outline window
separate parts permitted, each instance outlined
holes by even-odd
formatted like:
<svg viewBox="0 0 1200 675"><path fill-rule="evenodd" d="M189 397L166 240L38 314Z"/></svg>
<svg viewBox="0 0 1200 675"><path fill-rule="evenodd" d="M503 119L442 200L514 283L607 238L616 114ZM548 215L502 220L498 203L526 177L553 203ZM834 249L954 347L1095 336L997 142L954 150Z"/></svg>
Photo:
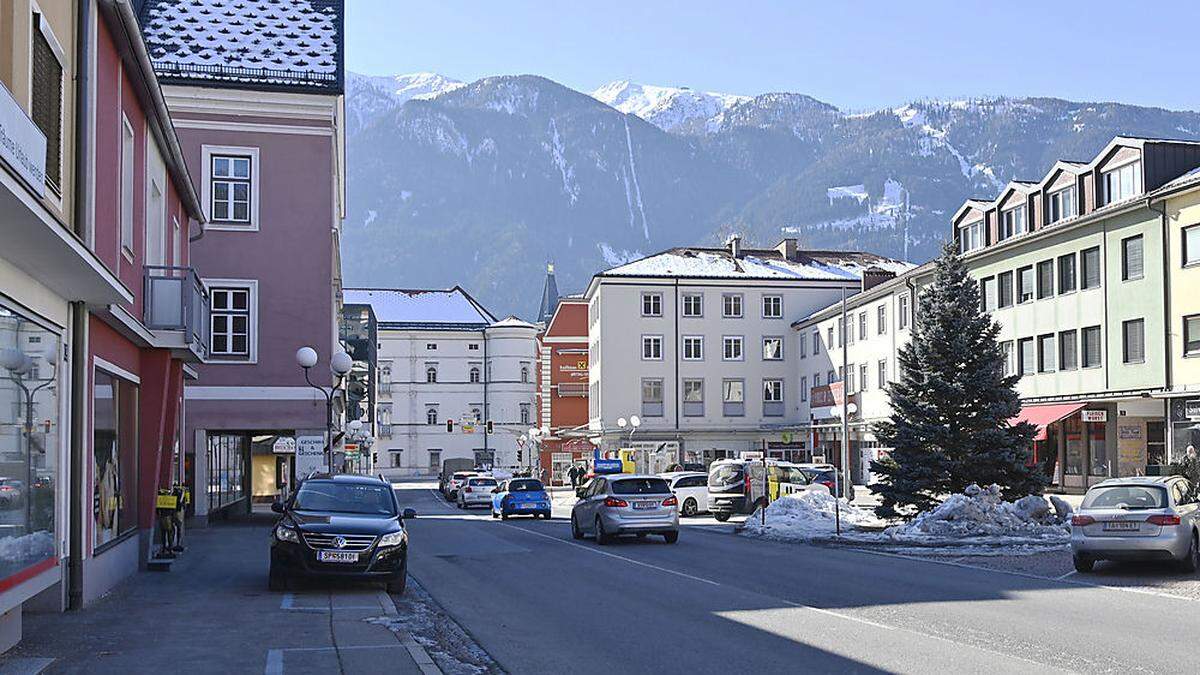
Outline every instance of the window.
<svg viewBox="0 0 1200 675"><path fill-rule="evenodd" d="M481 374L479 366L475 365L471 365L469 369L469 383L480 383L481 379Z"/></svg>
<svg viewBox="0 0 1200 675"><path fill-rule="evenodd" d="M1077 281L1076 256L1072 253L1058 257L1058 293L1061 294L1072 292L1076 289Z"/></svg>
<svg viewBox="0 0 1200 675"><path fill-rule="evenodd" d="M838 375L833 370L829 370L827 374L827 382L831 384L840 381Z"/></svg>
<svg viewBox="0 0 1200 675"><path fill-rule="evenodd" d="M821 386L821 374L818 372L813 374L813 388Z"/></svg>
<svg viewBox="0 0 1200 675"><path fill-rule="evenodd" d="M1076 215L1075 208L1075 189L1073 186L1053 192L1048 195L1047 210L1047 224L1051 224Z"/></svg>
<svg viewBox="0 0 1200 675"><path fill-rule="evenodd" d="M530 370L528 365L522 365L520 369L520 383L529 383Z"/></svg>
<svg viewBox="0 0 1200 675"><path fill-rule="evenodd" d="M1058 334L1059 358L1058 369L1061 371L1075 370L1078 366L1078 355L1077 330L1068 330L1062 331Z"/></svg>
<svg viewBox="0 0 1200 675"><path fill-rule="evenodd" d="M803 375L800 379L800 401L808 401L808 377Z"/></svg>
<svg viewBox="0 0 1200 675"><path fill-rule="evenodd" d="M480 407L473 407L470 412L470 416L469 419L474 422L479 422L482 418Z"/></svg>
<svg viewBox="0 0 1200 675"><path fill-rule="evenodd" d="M391 468L402 468L403 455L401 450L392 449L390 452Z"/></svg>
<svg viewBox="0 0 1200 675"><path fill-rule="evenodd" d="M427 343L425 347L427 349L425 350L433 351L438 349L438 347L437 343Z"/></svg>
<svg viewBox="0 0 1200 675"><path fill-rule="evenodd" d="M898 299L898 326L899 330L903 330L908 327L910 320L910 297L908 293L902 293ZM993 309L994 307L995 298L993 297ZM993 285L993 295L994 297L994 283Z"/></svg>
<svg viewBox="0 0 1200 675"><path fill-rule="evenodd" d="M704 356L703 351L703 336L683 336L683 354L682 358L685 360L703 360Z"/></svg>
<svg viewBox="0 0 1200 675"><path fill-rule="evenodd" d="M1122 279L1125 281L1141 279L1144 274L1143 239L1141 235L1122 239L1121 249L1122 253Z"/></svg>
<svg viewBox="0 0 1200 675"><path fill-rule="evenodd" d="M722 383L722 394L723 416L744 416L744 380L740 379L725 379Z"/></svg>
<svg viewBox="0 0 1200 675"><path fill-rule="evenodd" d="M234 358L251 359L252 354L250 329L252 314L251 289L244 287L217 287L209 287L211 310L210 327L211 325L210 353L217 358Z"/></svg>
<svg viewBox="0 0 1200 675"><path fill-rule="evenodd" d="M858 315L858 336L859 340L866 340L868 331L868 319L866 311L864 311Z"/></svg>
<svg viewBox="0 0 1200 675"><path fill-rule="evenodd" d="M1013 341L1005 341L1000 343L1000 347L1003 363L1003 375L1007 377L1014 373L1013 346Z"/></svg>
<svg viewBox="0 0 1200 675"><path fill-rule="evenodd" d="M878 371L878 386L882 388L888 380L887 373L887 360L885 359L879 361L877 365Z"/></svg>
<svg viewBox="0 0 1200 675"><path fill-rule="evenodd" d="M1182 230L1182 240L1183 248L1182 255L1183 259L1182 261L1183 267L1200 264L1200 225L1193 225Z"/></svg>
<svg viewBox="0 0 1200 675"><path fill-rule="evenodd" d="M998 306L1001 308L1011 307L1014 303L1013 288L1013 272L1003 272L998 275Z"/></svg>
<svg viewBox="0 0 1200 675"><path fill-rule="evenodd" d="M1122 322L1123 346L1123 362L1127 364L1138 363L1143 363L1145 359L1144 328L1144 319L1135 319Z"/></svg>
<svg viewBox="0 0 1200 675"><path fill-rule="evenodd" d="M429 407L426 413L426 421L427 425L438 425L438 413L437 408Z"/></svg>
<svg viewBox="0 0 1200 675"><path fill-rule="evenodd" d="M1018 303L1031 302L1034 298L1034 270L1032 266L1028 266L1017 269L1018 279Z"/></svg>
<svg viewBox="0 0 1200 675"><path fill-rule="evenodd" d="M694 293L685 293L682 297L682 315L685 317L703 317L703 295Z"/></svg>
<svg viewBox="0 0 1200 675"><path fill-rule="evenodd" d="M1056 354L1057 352L1054 333L1038 336L1038 372L1054 372L1056 369Z"/></svg>
<svg viewBox="0 0 1200 675"><path fill-rule="evenodd" d="M826 349L827 351L835 348L835 330L834 325L830 324L827 328L826 333Z"/></svg>
<svg viewBox="0 0 1200 675"><path fill-rule="evenodd" d="M425 372L426 378L426 383L437 383L437 378L438 372L436 364L426 364L426 368Z"/></svg>
<svg viewBox="0 0 1200 675"><path fill-rule="evenodd" d="M662 360L662 336L654 335L642 335L642 360Z"/></svg>
<svg viewBox="0 0 1200 675"><path fill-rule="evenodd" d="M876 308L877 320L877 334L881 335L887 333L886 309L886 305L881 304Z"/></svg>
<svg viewBox="0 0 1200 675"><path fill-rule="evenodd" d="M1082 344L1083 368L1098 367L1101 365L1101 330L1100 326L1093 326L1082 329Z"/></svg>
<svg viewBox="0 0 1200 675"><path fill-rule="evenodd" d="M783 318L783 298L779 295L764 295L762 299L762 314L763 318Z"/></svg>
<svg viewBox="0 0 1200 675"><path fill-rule="evenodd" d="M133 129L127 119L122 114L121 176L121 193L120 236L121 246L132 255L134 245L134 158L135 150Z"/></svg>
<svg viewBox="0 0 1200 675"><path fill-rule="evenodd" d="M234 155L214 154L211 157L210 211L212 220L219 223L230 223L249 224L251 220L251 157Z"/></svg>
<svg viewBox="0 0 1200 675"><path fill-rule="evenodd" d="M980 280L981 309L985 312L989 312L994 311L997 307L996 281L995 277L988 277Z"/></svg>
<svg viewBox="0 0 1200 675"><path fill-rule="evenodd" d="M762 360L777 361L783 359L783 337L763 337L762 342Z"/></svg>
<svg viewBox="0 0 1200 675"><path fill-rule="evenodd" d="M531 412L531 407L529 403L520 403L520 422L522 425L526 425L530 424ZM475 417L478 421L478 416Z"/></svg>
<svg viewBox="0 0 1200 675"><path fill-rule="evenodd" d="M704 415L704 383L703 379L683 379L683 415L695 417Z"/></svg>
<svg viewBox="0 0 1200 675"><path fill-rule="evenodd" d="M32 14L31 84L31 118L46 138L45 182L55 195L62 195L62 155L63 79L64 69L59 57L61 50L50 32L49 26L41 14Z"/></svg>
<svg viewBox="0 0 1200 675"><path fill-rule="evenodd" d="M984 247L984 225L983 220L964 225L959 228L959 238L960 252L964 253Z"/></svg>
<svg viewBox="0 0 1200 675"><path fill-rule="evenodd" d="M208 461L208 477L207 496L209 508L214 511L224 506L235 503L245 497L246 479L243 468L249 465L248 438L244 433L210 433L208 437L207 457Z"/></svg>
<svg viewBox="0 0 1200 675"><path fill-rule="evenodd" d="M1092 247L1081 252L1082 280L1082 284L1081 288L1085 290L1099 287L1101 283L1100 256L1100 251L1099 247Z"/></svg>
<svg viewBox="0 0 1200 675"><path fill-rule="evenodd" d="M803 359L807 357L807 335L802 332L799 335L799 358Z"/></svg>
<svg viewBox="0 0 1200 675"><path fill-rule="evenodd" d="M1000 240L1026 233L1026 215L1024 206L1019 206L1003 211L1001 215L1002 222Z"/></svg>
<svg viewBox="0 0 1200 675"><path fill-rule="evenodd" d="M819 329L813 328L811 335L812 337L812 354L816 356L820 354L820 336Z"/></svg>
<svg viewBox="0 0 1200 675"><path fill-rule="evenodd" d="M743 359L743 336L723 336L723 360L730 361L739 361Z"/></svg>
<svg viewBox="0 0 1200 675"><path fill-rule="evenodd" d="M1043 300L1054 296L1054 281L1055 273L1053 260L1040 261L1037 265L1037 298Z"/></svg>
<svg viewBox="0 0 1200 675"><path fill-rule="evenodd" d="M642 379L641 387L642 393L642 415L646 417L659 417L663 416L663 380L655 378Z"/></svg>
<svg viewBox="0 0 1200 675"><path fill-rule="evenodd" d="M652 292L654 293L642 293L642 316L649 317L657 317L662 316L662 293Z"/></svg>
<svg viewBox="0 0 1200 675"><path fill-rule="evenodd" d="M477 343L469 343L467 347L469 352L470 351L478 351L479 349L479 344Z"/></svg>
<svg viewBox="0 0 1200 675"><path fill-rule="evenodd" d="M1200 356L1200 315L1191 315L1183 318L1183 339L1184 345L1183 350L1184 356Z"/></svg>
<svg viewBox="0 0 1200 675"><path fill-rule="evenodd" d="M777 379L767 379L763 381L763 415L766 417L776 417L784 415L784 399L783 380Z"/></svg>
<svg viewBox="0 0 1200 675"><path fill-rule="evenodd" d="M722 316L725 318L741 318L743 315L743 309L742 305L743 297L741 294L724 294L722 297Z"/></svg>
<svg viewBox="0 0 1200 675"><path fill-rule="evenodd" d="M1142 189L1141 162L1132 162L1121 167L1101 173L1103 204L1107 205L1127 199L1141 193Z"/></svg>
<svg viewBox="0 0 1200 675"><path fill-rule="evenodd" d="M1020 365L1020 374L1023 376L1035 373L1036 357L1033 347L1033 338L1023 338L1018 341L1018 358Z"/></svg>
<svg viewBox="0 0 1200 675"><path fill-rule="evenodd" d="M859 391L865 392L869 389L868 370L868 365L864 363L858 366L858 371L859 375L858 379ZM850 370L852 375L854 371L853 367Z"/></svg>

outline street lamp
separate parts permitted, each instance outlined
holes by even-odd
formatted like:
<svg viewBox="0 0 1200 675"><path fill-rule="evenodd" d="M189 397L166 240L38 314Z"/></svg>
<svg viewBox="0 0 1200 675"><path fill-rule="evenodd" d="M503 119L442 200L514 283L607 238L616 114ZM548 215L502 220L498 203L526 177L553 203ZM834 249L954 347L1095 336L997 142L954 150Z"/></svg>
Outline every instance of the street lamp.
<svg viewBox="0 0 1200 675"><path fill-rule="evenodd" d="M334 354L330 360L330 370L335 376L334 385L328 389L317 385L312 382L309 375L309 369L316 365L318 358L316 350L308 346L304 346L297 350L295 356L297 364L303 369L305 380L313 388L321 392L326 400L326 429L327 433L326 456L329 473L334 473L333 460L333 405L334 395L342 385L345 377L353 367L353 360L344 350L340 350Z"/></svg>
<svg viewBox="0 0 1200 675"><path fill-rule="evenodd" d="M0 350L0 365L9 371L9 378L23 393L25 400L25 412L24 435L26 442L26 462L27 466L25 492L26 528L29 532L33 526L32 514L34 481L33 406L35 397L38 392L52 385L56 381L57 355L57 347L51 346L41 355L51 368L51 375L46 381L36 387L30 388L23 382L23 378L30 375L35 365L34 359L27 354L17 349L8 349Z"/></svg>

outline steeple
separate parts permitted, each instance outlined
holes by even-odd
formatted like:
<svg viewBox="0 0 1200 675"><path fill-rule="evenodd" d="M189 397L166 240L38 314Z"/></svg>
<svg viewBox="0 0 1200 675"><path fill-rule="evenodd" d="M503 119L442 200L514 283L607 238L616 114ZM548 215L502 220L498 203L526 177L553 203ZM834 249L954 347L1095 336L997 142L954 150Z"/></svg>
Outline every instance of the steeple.
<svg viewBox="0 0 1200 675"><path fill-rule="evenodd" d="M539 308L537 321L544 324L549 322L555 311L560 297L555 279L554 266L552 262L548 262L546 266L546 275L541 302Z"/></svg>

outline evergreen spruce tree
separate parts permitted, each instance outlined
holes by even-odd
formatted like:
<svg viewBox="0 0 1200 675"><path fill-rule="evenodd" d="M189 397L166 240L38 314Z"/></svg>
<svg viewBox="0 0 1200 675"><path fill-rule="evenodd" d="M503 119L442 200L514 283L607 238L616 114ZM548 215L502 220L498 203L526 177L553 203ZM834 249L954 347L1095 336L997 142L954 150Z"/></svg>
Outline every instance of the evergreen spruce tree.
<svg viewBox="0 0 1200 675"><path fill-rule="evenodd" d="M972 483L1001 485L1006 499L1040 492L1046 480L1039 467L1027 464L1036 427L1025 422L1011 427L1008 421L1019 413L1021 407L1014 387L1020 376L1004 376L1004 357L996 338L1000 327L980 307L978 285L969 275L953 244L946 244L937 262L935 282L921 292L916 308L911 339L898 353L898 380L885 388L892 405L892 418L877 425L874 432L882 445L893 447L889 457L872 463L872 470L883 478L870 488L882 497L877 513L883 517L908 516L935 506L945 495L961 491Z"/></svg>

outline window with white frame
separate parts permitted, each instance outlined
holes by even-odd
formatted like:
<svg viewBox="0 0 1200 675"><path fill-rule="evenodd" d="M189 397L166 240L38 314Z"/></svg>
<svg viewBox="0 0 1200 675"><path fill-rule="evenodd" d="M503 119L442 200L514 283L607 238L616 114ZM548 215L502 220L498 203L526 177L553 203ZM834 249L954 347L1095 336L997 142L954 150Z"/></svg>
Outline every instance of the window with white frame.
<svg viewBox="0 0 1200 675"><path fill-rule="evenodd" d="M682 296L682 316L690 318L697 318L703 316L703 295L698 293L684 293Z"/></svg>
<svg viewBox="0 0 1200 675"><path fill-rule="evenodd" d="M659 417L663 416L663 380L659 378L646 378L641 380L642 402L642 415L646 417Z"/></svg>
<svg viewBox="0 0 1200 675"><path fill-rule="evenodd" d="M1075 188L1073 186L1058 190L1049 194L1047 200L1047 223L1050 224L1072 217L1076 215L1075 204Z"/></svg>
<svg viewBox="0 0 1200 675"><path fill-rule="evenodd" d="M121 175L120 173L121 185L120 196L121 200L120 225L120 239L122 248L132 256L134 244L134 186L135 180L134 171L135 139L133 129L127 118L122 114Z"/></svg>
<svg viewBox="0 0 1200 675"><path fill-rule="evenodd" d="M778 336L766 336L762 338L762 359L769 361L778 361L783 359L783 338Z"/></svg>
<svg viewBox="0 0 1200 675"><path fill-rule="evenodd" d="M965 253L984 247L984 222L981 220L964 225L959 228L959 236L960 252Z"/></svg>
<svg viewBox="0 0 1200 675"><path fill-rule="evenodd" d="M770 417L782 416L784 413L784 383L782 379L763 379L763 415Z"/></svg>
<svg viewBox="0 0 1200 675"><path fill-rule="evenodd" d="M813 328L811 333L812 339L812 353L815 357L820 354L820 333L818 328Z"/></svg>
<svg viewBox="0 0 1200 675"><path fill-rule="evenodd" d="M869 390L868 367L867 363L859 364L859 391L865 392Z"/></svg>
<svg viewBox="0 0 1200 675"><path fill-rule="evenodd" d="M762 299L762 318L783 318L783 299L781 295L764 295Z"/></svg>
<svg viewBox="0 0 1200 675"><path fill-rule="evenodd" d="M682 340L683 344L683 360L696 361L703 360L704 356L704 343L703 336L683 336Z"/></svg>
<svg viewBox="0 0 1200 675"><path fill-rule="evenodd" d="M800 332L799 337L798 354L801 359L807 358L807 336L804 332Z"/></svg>
<svg viewBox="0 0 1200 675"><path fill-rule="evenodd" d="M908 293L902 293L898 299L899 314L898 321L898 326L899 330L903 330L907 328L910 322L910 297Z"/></svg>
<svg viewBox="0 0 1200 675"><path fill-rule="evenodd" d="M1003 364L1003 374L1006 376L1012 375L1014 371L1013 341L1005 341L1000 343L1000 347Z"/></svg>
<svg viewBox="0 0 1200 675"><path fill-rule="evenodd" d="M859 340L866 340L868 332L868 322L867 311L862 311L858 317L858 336Z"/></svg>
<svg viewBox="0 0 1200 675"><path fill-rule="evenodd" d="M649 317L658 317L662 316L662 294L658 292L646 292L642 294L642 316Z"/></svg>
<svg viewBox="0 0 1200 675"><path fill-rule="evenodd" d="M742 318L743 314L743 298L742 294L724 294L722 297L722 316L725 318Z"/></svg>
<svg viewBox="0 0 1200 675"><path fill-rule="evenodd" d="M642 335L642 360L662 360L662 335Z"/></svg>
<svg viewBox="0 0 1200 675"><path fill-rule="evenodd" d="M250 225L251 221L252 179L251 168L253 158L248 155L222 154L211 154L210 159L210 217L214 222Z"/></svg>
<svg viewBox="0 0 1200 675"><path fill-rule="evenodd" d="M1182 229L1182 265L1185 267L1196 265L1200 265L1200 225L1194 225Z"/></svg>
<svg viewBox="0 0 1200 675"><path fill-rule="evenodd" d="M739 361L744 359L744 344L742 336L723 336L723 342L722 359L728 361Z"/></svg>
<svg viewBox="0 0 1200 675"><path fill-rule="evenodd" d="M722 381L722 392L723 416L737 417L745 415L744 406L744 388L745 382L741 379L726 379Z"/></svg>
<svg viewBox="0 0 1200 675"><path fill-rule="evenodd" d="M45 137L46 150L45 161L45 184L57 197L62 195L63 160L64 74L64 55L61 47L51 30L49 23L43 15L35 12L33 18L30 71L30 118Z"/></svg>
<svg viewBox="0 0 1200 675"><path fill-rule="evenodd" d="M886 334L887 330L886 305L881 304L876 308L877 320L877 334Z"/></svg>
<svg viewBox="0 0 1200 675"><path fill-rule="evenodd" d="M1030 375L1036 372L1036 353L1034 349L1034 339L1031 337L1017 340L1018 359L1020 366L1019 375Z"/></svg>
<svg viewBox="0 0 1200 675"><path fill-rule="evenodd" d="M1027 231L1026 214L1025 206L1021 205L1001 212L1001 239L1007 239L1011 237L1023 234Z"/></svg>
<svg viewBox="0 0 1200 675"><path fill-rule="evenodd" d="M1144 319L1134 319L1122 322L1123 346L1123 362L1127 364L1140 363L1145 361Z"/></svg>
<svg viewBox="0 0 1200 675"><path fill-rule="evenodd" d="M800 379L800 401L808 401L808 377L803 375Z"/></svg>
<svg viewBox="0 0 1200 675"><path fill-rule="evenodd" d="M856 385L856 370L854 364L850 364L847 373L845 391L846 394L853 394L857 392Z"/></svg>
<svg viewBox="0 0 1200 675"><path fill-rule="evenodd" d="M1200 314L1183 317L1183 356L1190 357L1200 356Z"/></svg>
<svg viewBox="0 0 1200 675"><path fill-rule="evenodd" d="M1134 197L1142 192L1141 162L1138 161L1101 173L1101 191L1104 205L1110 204Z"/></svg>
<svg viewBox="0 0 1200 675"><path fill-rule="evenodd" d="M522 364L520 370L520 382L524 384L525 383L529 383L530 371L530 367L526 364Z"/></svg>
<svg viewBox="0 0 1200 675"><path fill-rule="evenodd" d="M426 363L425 374L427 383L436 383L438 380L438 369L436 363Z"/></svg>
<svg viewBox="0 0 1200 675"><path fill-rule="evenodd" d="M426 413L426 421L427 425L438 425L438 411L436 407L428 407Z"/></svg>
<svg viewBox="0 0 1200 675"><path fill-rule="evenodd" d="M480 383L481 379L481 370L479 365L473 364L469 367L469 373L468 377L469 383Z"/></svg>
<svg viewBox="0 0 1200 675"><path fill-rule="evenodd" d="M878 372L877 373L878 385L880 388L884 387L888 380L888 372L887 367L888 363L886 359L878 360L877 368Z"/></svg>
<svg viewBox="0 0 1200 675"><path fill-rule="evenodd" d="M682 381L683 387L683 415L692 417L704 415L704 379L685 379Z"/></svg>
<svg viewBox="0 0 1200 675"><path fill-rule="evenodd" d="M529 403L520 403L520 422L522 425L526 425L530 424L531 418L531 407Z"/></svg>
<svg viewBox="0 0 1200 675"><path fill-rule="evenodd" d="M215 358L225 360L251 360L253 350L252 334L254 311L253 287L213 285L209 287L209 293L211 310L210 323L210 354Z"/></svg>

